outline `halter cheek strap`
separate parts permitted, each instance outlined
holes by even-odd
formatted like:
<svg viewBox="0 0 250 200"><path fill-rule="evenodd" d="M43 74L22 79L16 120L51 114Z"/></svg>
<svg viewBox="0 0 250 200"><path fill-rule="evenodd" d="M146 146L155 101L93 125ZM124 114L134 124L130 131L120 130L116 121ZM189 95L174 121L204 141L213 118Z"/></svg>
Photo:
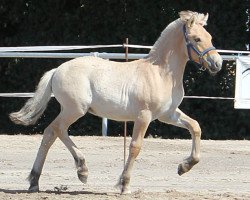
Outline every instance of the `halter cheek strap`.
<svg viewBox="0 0 250 200"><path fill-rule="evenodd" d="M187 26L183 25L183 30L184 36L186 43L188 54L189 60L196 62L192 59L191 53L191 49L197 54L199 58L199 63L197 63L202 65L204 60L204 58L203 58L205 54L207 54L209 51L217 49L213 46L208 48L203 51L202 52L197 49L191 42L188 38L187 34L186 27Z"/></svg>

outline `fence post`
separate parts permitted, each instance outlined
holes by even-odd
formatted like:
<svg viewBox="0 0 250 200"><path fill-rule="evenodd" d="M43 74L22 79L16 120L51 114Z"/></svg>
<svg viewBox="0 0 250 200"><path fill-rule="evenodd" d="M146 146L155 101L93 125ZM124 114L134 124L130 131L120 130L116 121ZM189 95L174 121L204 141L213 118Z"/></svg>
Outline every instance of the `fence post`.
<svg viewBox="0 0 250 200"><path fill-rule="evenodd" d="M107 130L108 122L107 118L102 118L102 136L107 136Z"/></svg>

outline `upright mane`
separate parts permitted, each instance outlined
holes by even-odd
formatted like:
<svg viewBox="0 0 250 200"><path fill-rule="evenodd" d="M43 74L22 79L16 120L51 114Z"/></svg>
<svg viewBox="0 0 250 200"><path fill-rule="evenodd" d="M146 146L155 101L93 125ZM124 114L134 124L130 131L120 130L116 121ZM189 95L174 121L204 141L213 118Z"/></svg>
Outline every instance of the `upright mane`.
<svg viewBox="0 0 250 200"><path fill-rule="evenodd" d="M183 11L179 12L180 19L184 22L186 23L187 22L192 18L194 18L196 24L199 24L203 26L207 25L208 15L209 17L208 13L205 15L200 13L189 11Z"/></svg>
<svg viewBox="0 0 250 200"><path fill-rule="evenodd" d="M169 36L172 34L173 34L180 25L183 24L181 20L179 18L168 25L162 32L160 36L155 43L149 53L148 57L151 61L152 62L163 62L163 56L167 54L166 53L164 50L170 48L170 43L172 43L173 39L174 38Z"/></svg>
<svg viewBox="0 0 250 200"><path fill-rule="evenodd" d="M191 21L197 24L204 26L207 24L208 14L204 15L196 12L188 11L181 11L179 14L180 18L177 19L168 25L162 32L160 36L155 43L149 53L148 58L152 63L165 62L168 55L167 55L169 51L174 50L172 49L171 48L171 43L173 42L174 38L176 38L178 33L178 29L181 25L186 24L189 26L189 24Z"/></svg>

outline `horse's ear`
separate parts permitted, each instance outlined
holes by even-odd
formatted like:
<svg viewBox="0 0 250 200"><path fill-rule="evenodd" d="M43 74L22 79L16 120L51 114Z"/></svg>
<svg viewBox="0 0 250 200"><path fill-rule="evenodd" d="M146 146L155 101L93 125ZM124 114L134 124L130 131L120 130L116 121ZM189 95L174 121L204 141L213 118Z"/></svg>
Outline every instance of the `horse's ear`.
<svg viewBox="0 0 250 200"><path fill-rule="evenodd" d="M203 17L200 18L199 23L200 25L205 26L207 25L207 21L209 16L208 12L206 15L201 14Z"/></svg>
<svg viewBox="0 0 250 200"><path fill-rule="evenodd" d="M204 17L203 21L204 20L206 23L207 21L209 16L208 12Z"/></svg>
<svg viewBox="0 0 250 200"><path fill-rule="evenodd" d="M207 25L207 21L209 16L208 12L204 17L203 20L203 25Z"/></svg>
<svg viewBox="0 0 250 200"><path fill-rule="evenodd" d="M187 21L187 27L191 28L194 24L196 20L196 16L194 15L190 16L192 17Z"/></svg>

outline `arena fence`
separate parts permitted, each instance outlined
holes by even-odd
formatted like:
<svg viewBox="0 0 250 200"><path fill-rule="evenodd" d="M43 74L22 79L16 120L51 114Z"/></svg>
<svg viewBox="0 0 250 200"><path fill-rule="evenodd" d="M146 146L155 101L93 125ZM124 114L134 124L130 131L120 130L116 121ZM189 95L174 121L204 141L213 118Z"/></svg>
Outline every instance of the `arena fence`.
<svg viewBox="0 0 250 200"><path fill-rule="evenodd" d="M153 46L132 45L127 43L126 44L104 45L80 46L39 46L17 47L0 47L0 58L73 58L85 56L93 56L100 57L106 59L117 60L115 59L123 60L121 59L127 60L131 60L140 59L147 56L147 54L132 53L128 53L128 48L151 49ZM62 51L90 49L99 49L102 48L126 48L126 53L110 53L102 52L80 53L56 52L57 51ZM250 55L250 51L221 50L217 50L221 55L223 59L228 61L235 60L240 56L247 57L247 55ZM33 97L34 93L0 93L0 97ZM235 100L235 97L219 97L197 96L184 96L184 98L203 99L218 99ZM107 131L108 123L105 117L102 122L102 135L107 137Z"/></svg>

